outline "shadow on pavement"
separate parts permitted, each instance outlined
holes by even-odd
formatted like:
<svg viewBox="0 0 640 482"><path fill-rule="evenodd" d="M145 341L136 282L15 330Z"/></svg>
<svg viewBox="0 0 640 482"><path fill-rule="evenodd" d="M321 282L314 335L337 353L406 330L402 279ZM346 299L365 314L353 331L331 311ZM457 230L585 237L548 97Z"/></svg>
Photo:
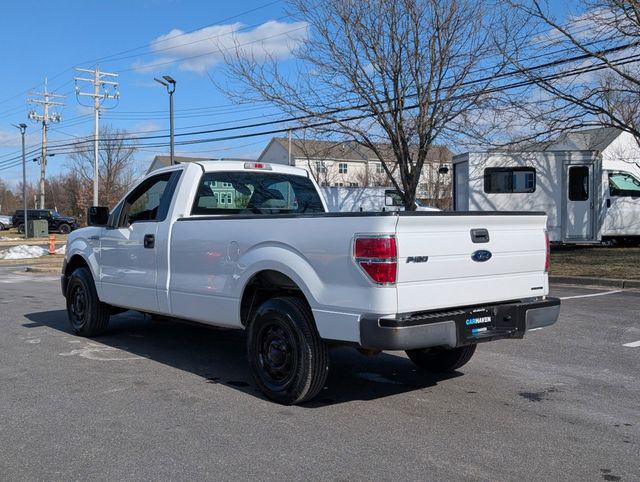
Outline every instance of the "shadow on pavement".
<svg viewBox="0 0 640 482"><path fill-rule="evenodd" d="M260 398L265 399L253 381L246 358L245 335L242 330L227 330L169 320L157 321L135 312L125 312L111 318L107 333L92 341L155 361L202 377L204 383L218 383ZM314 400L301 406L314 408L357 400L372 400L435 386L438 382L461 376L459 372L444 374L431 374L418 370L407 358L386 353L373 357L365 357L352 348L340 347L331 350L330 371L326 386ZM46 326L73 336L65 310L55 310L30 313L25 315L30 322L22 325L27 328Z"/></svg>

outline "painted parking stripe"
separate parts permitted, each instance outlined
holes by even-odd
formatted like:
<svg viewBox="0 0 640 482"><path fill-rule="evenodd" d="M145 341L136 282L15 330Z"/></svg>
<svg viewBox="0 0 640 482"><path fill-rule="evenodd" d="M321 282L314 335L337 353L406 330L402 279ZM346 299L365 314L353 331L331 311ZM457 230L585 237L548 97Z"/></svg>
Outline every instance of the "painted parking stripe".
<svg viewBox="0 0 640 482"><path fill-rule="evenodd" d="M563 297L560 297L560 300L566 300L571 299L584 298L600 296L608 295L622 292L624 290L613 290L611 291L598 293L579 295Z"/></svg>
<svg viewBox="0 0 640 482"><path fill-rule="evenodd" d="M637 341L629 343L623 344L623 346L628 347L640 347L640 340Z"/></svg>

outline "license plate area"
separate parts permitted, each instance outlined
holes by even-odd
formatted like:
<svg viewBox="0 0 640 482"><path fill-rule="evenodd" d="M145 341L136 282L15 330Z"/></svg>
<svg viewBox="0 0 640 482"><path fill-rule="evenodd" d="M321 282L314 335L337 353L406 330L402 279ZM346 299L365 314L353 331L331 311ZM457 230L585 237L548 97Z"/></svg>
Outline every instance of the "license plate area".
<svg viewBox="0 0 640 482"><path fill-rule="evenodd" d="M517 307L513 305L498 306L483 308L470 309L464 312L456 321L458 329L458 345L463 345L482 342L500 338L506 338L518 336L519 330L518 323L520 316L518 316Z"/></svg>

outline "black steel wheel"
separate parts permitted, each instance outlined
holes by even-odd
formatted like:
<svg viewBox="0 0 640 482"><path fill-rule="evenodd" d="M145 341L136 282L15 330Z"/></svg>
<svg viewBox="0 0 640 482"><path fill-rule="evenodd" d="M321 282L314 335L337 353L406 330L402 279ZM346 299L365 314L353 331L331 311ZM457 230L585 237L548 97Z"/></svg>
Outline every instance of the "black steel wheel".
<svg viewBox="0 0 640 482"><path fill-rule="evenodd" d="M456 370L466 364L472 357L476 349L476 343L464 346L455 348L437 347L421 349L407 350L406 352L410 360L420 368L428 371L439 372L444 372Z"/></svg>
<svg viewBox="0 0 640 482"><path fill-rule="evenodd" d="M68 234L71 232L71 228L70 225L66 224L61 224L59 227L59 229L60 233L64 234Z"/></svg>
<svg viewBox="0 0 640 482"><path fill-rule="evenodd" d="M24 223L20 223L17 228L19 234L24 234L25 230L25 226Z"/></svg>
<svg viewBox="0 0 640 482"><path fill-rule="evenodd" d="M107 327L110 315L110 306L101 302L98 297L91 273L87 268L83 267L75 270L71 275L67 284L66 299L68 318L74 333L78 335L90 337L98 335L104 332Z"/></svg>
<svg viewBox="0 0 640 482"><path fill-rule="evenodd" d="M283 297L267 300L257 309L249 325L247 343L249 360L254 378L260 389L268 398L283 404L295 404L310 400L323 388L328 372L328 352L325 344L318 334L311 312L302 300L292 297Z"/></svg>

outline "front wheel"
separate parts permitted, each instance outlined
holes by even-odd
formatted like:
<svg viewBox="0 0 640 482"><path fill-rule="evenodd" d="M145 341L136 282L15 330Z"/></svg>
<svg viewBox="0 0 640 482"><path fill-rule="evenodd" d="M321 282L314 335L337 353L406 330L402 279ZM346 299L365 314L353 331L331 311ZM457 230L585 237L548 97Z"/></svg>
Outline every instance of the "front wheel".
<svg viewBox="0 0 640 482"><path fill-rule="evenodd" d="M68 234L71 232L71 228L70 225L66 224L62 224L59 226L59 230L61 234Z"/></svg>
<svg viewBox="0 0 640 482"><path fill-rule="evenodd" d="M249 361L255 381L263 393L272 400L287 405L301 403L312 399L323 388L328 372L328 353L327 346L318 334L311 312L304 302L294 296L269 299L258 308L248 328L247 348Z"/></svg>
<svg viewBox="0 0 640 482"><path fill-rule="evenodd" d="M25 230L25 225L22 223L18 225L17 229L19 234L24 234Z"/></svg>
<svg viewBox="0 0 640 482"><path fill-rule="evenodd" d="M91 272L86 268L82 267L77 269L72 273L68 282L66 296L66 301L68 317L74 333L81 336L90 337L102 334L106 329L109 321L110 313L110 306L99 301Z"/></svg>
<svg viewBox="0 0 640 482"><path fill-rule="evenodd" d="M476 349L476 343L452 349L450 348L438 347L421 349L407 350L406 352L410 360L419 367L427 371L440 372L444 372L456 370L466 364L472 357Z"/></svg>

